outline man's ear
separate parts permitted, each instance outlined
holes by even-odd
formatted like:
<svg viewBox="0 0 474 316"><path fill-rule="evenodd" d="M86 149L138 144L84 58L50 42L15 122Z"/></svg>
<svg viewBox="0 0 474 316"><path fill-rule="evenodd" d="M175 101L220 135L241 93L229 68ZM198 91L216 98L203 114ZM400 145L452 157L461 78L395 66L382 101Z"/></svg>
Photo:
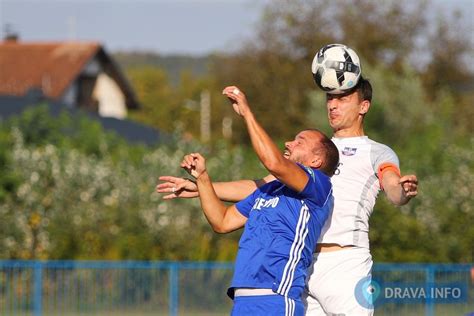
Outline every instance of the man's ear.
<svg viewBox="0 0 474 316"><path fill-rule="evenodd" d="M367 100L363 100L360 104L360 109L359 114L364 115L368 112L369 108L370 108L371 102Z"/></svg>
<svg viewBox="0 0 474 316"><path fill-rule="evenodd" d="M321 158L320 157L315 155L311 161L310 167L317 169L318 169L322 166L322 162L323 162Z"/></svg>

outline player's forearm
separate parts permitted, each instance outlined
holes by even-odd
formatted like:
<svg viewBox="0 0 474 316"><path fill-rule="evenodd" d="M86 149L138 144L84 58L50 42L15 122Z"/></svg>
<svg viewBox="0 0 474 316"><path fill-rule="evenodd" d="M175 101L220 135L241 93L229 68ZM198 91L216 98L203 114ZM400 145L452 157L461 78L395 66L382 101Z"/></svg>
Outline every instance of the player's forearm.
<svg viewBox="0 0 474 316"><path fill-rule="evenodd" d="M252 113L248 113L244 117L252 144L253 147L258 157L267 170L274 175L279 172L279 168L283 165L285 159L282 155L281 152L266 132L261 126L255 118Z"/></svg>
<svg viewBox="0 0 474 316"><path fill-rule="evenodd" d="M383 186L385 193L387 197L390 202L397 206L401 206L407 204L411 198L405 194L402 186L399 182L400 177L392 172L387 172L383 179Z"/></svg>
<svg viewBox="0 0 474 316"><path fill-rule="evenodd" d="M220 200L231 202L237 202L242 200L250 194L257 189L257 181L251 180L237 180L239 181L223 182L218 182L212 183L216 194Z"/></svg>
<svg viewBox="0 0 474 316"><path fill-rule="evenodd" d="M395 185L395 186L387 188L385 188L386 195L390 202L397 206L401 206L407 204L410 200L411 198L405 195L403 189L400 185Z"/></svg>
<svg viewBox="0 0 474 316"><path fill-rule="evenodd" d="M200 200L202 209L206 218L213 229L215 231L220 233L225 232L224 224L224 220L226 209L226 207L219 198L214 190L212 182L207 172L206 172L197 177L196 182L198 187L199 195Z"/></svg>

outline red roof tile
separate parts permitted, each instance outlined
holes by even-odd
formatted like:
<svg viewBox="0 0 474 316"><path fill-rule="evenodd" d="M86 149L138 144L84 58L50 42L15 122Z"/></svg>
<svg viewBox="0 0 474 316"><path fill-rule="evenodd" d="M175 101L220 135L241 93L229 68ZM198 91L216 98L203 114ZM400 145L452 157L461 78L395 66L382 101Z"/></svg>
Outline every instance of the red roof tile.
<svg viewBox="0 0 474 316"><path fill-rule="evenodd" d="M26 43L9 41L0 42L0 94L13 95L24 95L30 88L38 88L42 90L45 95L53 99L61 96L65 90L78 75L89 60L97 54L100 49L100 45L96 43L65 42L61 43L38 43L30 42Z"/></svg>

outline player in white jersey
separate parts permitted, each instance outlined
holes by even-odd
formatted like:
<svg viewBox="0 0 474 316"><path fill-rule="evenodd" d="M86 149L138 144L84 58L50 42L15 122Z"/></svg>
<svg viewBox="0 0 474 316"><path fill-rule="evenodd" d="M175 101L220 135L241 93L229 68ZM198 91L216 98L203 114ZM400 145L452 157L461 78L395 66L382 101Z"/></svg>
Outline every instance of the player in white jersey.
<svg viewBox="0 0 474 316"><path fill-rule="evenodd" d="M339 159L338 150L331 140L317 130L305 130L299 133L293 141L286 142L285 151L281 152L261 126L251 110L244 93L234 86L224 88L223 94L229 98L236 113L240 115L245 123L255 152L264 166L276 179L260 187L245 199L233 205L226 205L219 200L214 191L210 177L206 169L205 159L197 152L185 156L181 165L191 176L195 177L202 209L209 223L217 233L226 233L244 227L243 233L241 237L234 267L234 274L228 294L234 301L231 315L236 316L298 315L304 316L305 308L302 298L315 247L322 228L333 207L332 186L330 180L336 169Z"/></svg>
<svg viewBox="0 0 474 316"><path fill-rule="evenodd" d="M332 137L340 153L340 163L335 175L332 180L335 202L333 213L323 229L309 274L307 300L307 315L371 315L373 310L362 305L356 300L355 292L356 286L361 279L371 277L372 259L369 249L369 218L373 210L377 195L380 190L380 179L386 174L387 170L398 170L398 159L394 152L386 146L371 140L366 136L342 138Z"/></svg>
<svg viewBox="0 0 474 316"><path fill-rule="evenodd" d="M358 303L355 297L356 284L363 278L370 278L372 263L368 241L369 220L378 192L382 189L390 201L396 205L404 205L413 197L417 195L417 179L415 175L400 176L400 170L397 155L388 147L370 140L364 133L363 120L371 105L372 95L372 88L368 80L361 78L355 88L342 95L327 94L327 106L329 123L333 130L333 141L339 149L340 157L340 166L332 178L334 201L334 210L323 229L315 254L308 281L307 302L307 315L373 315L373 310ZM215 183L214 187L219 197L224 200L233 201L243 199L247 193L273 178L269 176L263 179L255 181L245 180L221 183ZM193 197L198 195L185 179L170 177L160 177L165 182L157 187L158 192L170 192L175 185L179 190L165 197L169 199L179 197Z"/></svg>
<svg viewBox="0 0 474 316"><path fill-rule="evenodd" d="M307 315L372 315L374 310L361 305L356 299L355 293L357 284L360 280L371 276L372 258L370 254L368 233L369 229L369 219L379 192L382 188L390 201L396 205L404 205L417 194L417 179L415 175L400 176L399 162L395 153L388 147L369 139L364 133L363 120L371 105L372 89L369 81L361 78L356 87L344 95L327 95L327 106L329 122L334 132L333 141L340 151L340 164L332 181L334 188L335 206L332 215L322 233L316 252L308 281L307 305Z"/></svg>
<svg viewBox="0 0 474 316"><path fill-rule="evenodd" d="M344 212L333 212L331 219L323 229L323 234L320 239L319 243L333 243L345 246L353 245L369 249L368 224L369 218L372 212L380 187L379 177L383 176L384 170L399 170L399 163L396 154L388 147L372 140L365 136L353 137L341 138L333 137L332 139L339 151L341 157L335 177L332 181L335 193L339 198L337 202L337 209ZM378 172L380 167L382 172Z"/></svg>

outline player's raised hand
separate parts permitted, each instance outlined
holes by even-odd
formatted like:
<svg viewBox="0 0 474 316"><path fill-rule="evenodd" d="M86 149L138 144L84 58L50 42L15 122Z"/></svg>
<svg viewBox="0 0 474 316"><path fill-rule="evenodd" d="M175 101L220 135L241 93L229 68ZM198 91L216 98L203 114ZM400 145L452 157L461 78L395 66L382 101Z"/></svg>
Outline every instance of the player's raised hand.
<svg viewBox="0 0 474 316"><path fill-rule="evenodd" d="M250 112L250 109L245 95L238 87L234 86L229 86L225 87L222 93L227 96L227 97L231 102L234 110L238 115L243 116Z"/></svg>
<svg viewBox="0 0 474 316"><path fill-rule="evenodd" d="M404 195L410 198L411 198L416 196L418 192L417 190L418 186L418 181L416 175L404 175L406 176L402 176L399 180L399 182L403 189Z"/></svg>
<svg viewBox="0 0 474 316"><path fill-rule="evenodd" d="M164 182L158 184L156 187L156 192L161 193L170 193L162 197L166 200L177 198L193 198L199 196L197 186L193 181L189 179L171 176L160 176L159 180Z"/></svg>
<svg viewBox="0 0 474 316"><path fill-rule="evenodd" d="M192 153L185 156L180 166L184 169L191 175L196 178L197 178L206 171L205 159L204 158L201 154L197 153Z"/></svg>

